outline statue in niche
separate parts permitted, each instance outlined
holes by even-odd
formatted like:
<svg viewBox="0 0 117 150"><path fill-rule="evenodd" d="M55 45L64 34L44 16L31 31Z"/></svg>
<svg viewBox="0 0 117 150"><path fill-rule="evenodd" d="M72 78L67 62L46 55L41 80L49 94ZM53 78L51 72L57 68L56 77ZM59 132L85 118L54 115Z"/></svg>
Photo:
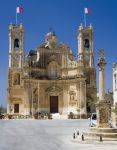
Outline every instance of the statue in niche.
<svg viewBox="0 0 117 150"><path fill-rule="evenodd" d="M20 85L20 74L15 74L14 77L14 85Z"/></svg>
<svg viewBox="0 0 117 150"><path fill-rule="evenodd" d="M19 39L16 38L14 41L14 48L19 48Z"/></svg>
<svg viewBox="0 0 117 150"><path fill-rule="evenodd" d="M74 91L71 91L70 94L70 103L71 105L75 105L76 103L75 99L75 95L76 95Z"/></svg>
<svg viewBox="0 0 117 150"><path fill-rule="evenodd" d="M70 99L71 101L74 100L74 93L73 93L70 95Z"/></svg>

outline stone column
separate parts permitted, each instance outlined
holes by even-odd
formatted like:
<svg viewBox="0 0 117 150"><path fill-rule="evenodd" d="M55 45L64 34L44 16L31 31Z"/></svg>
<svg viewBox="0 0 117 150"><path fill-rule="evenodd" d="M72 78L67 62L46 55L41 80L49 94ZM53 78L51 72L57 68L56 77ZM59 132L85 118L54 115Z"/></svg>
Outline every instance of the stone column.
<svg viewBox="0 0 117 150"><path fill-rule="evenodd" d="M104 59L102 60L100 60L99 64L98 62L99 70L99 101L101 101L105 99L105 85L104 74L104 70L105 64L106 64Z"/></svg>
<svg viewBox="0 0 117 150"><path fill-rule="evenodd" d="M85 82L81 81L83 82L80 82L80 106L81 112L79 113L83 114L86 114L86 91Z"/></svg>
<svg viewBox="0 0 117 150"><path fill-rule="evenodd" d="M98 62L99 70L99 100L97 104L96 104L97 120L97 127L100 128L108 128L110 127L109 122L109 120L111 104L106 101L105 98L105 84L104 71L105 65L106 63L104 55L104 51L102 48L99 52L99 64Z"/></svg>

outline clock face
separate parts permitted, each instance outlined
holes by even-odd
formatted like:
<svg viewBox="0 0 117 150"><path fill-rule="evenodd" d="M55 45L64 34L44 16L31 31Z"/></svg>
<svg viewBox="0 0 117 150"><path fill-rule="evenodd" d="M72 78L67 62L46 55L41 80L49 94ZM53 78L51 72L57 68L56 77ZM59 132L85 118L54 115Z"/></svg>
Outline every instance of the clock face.
<svg viewBox="0 0 117 150"><path fill-rule="evenodd" d="M15 61L19 61L20 57L18 54L15 54L14 59Z"/></svg>
<svg viewBox="0 0 117 150"><path fill-rule="evenodd" d="M88 61L89 61L89 55L85 55L85 60Z"/></svg>
<svg viewBox="0 0 117 150"><path fill-rule="evenodd" d="M89 66L89 59L90 61L89 55L85 55L84 62L85 66Z"/></svg>
<svg viewBox="0 0 117 150"><path fill-rule="evenodd" d="M15 67L19 67L20 57L18 54L15 54L13 58L13 66Z"/></svg>

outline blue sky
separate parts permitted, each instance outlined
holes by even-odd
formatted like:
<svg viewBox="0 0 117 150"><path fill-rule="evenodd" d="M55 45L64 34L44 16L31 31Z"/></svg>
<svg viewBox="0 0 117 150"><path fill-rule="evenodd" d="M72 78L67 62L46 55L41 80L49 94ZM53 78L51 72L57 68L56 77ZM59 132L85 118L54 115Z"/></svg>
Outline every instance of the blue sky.
<svg viewBox="0 0 117 150"><path fill-rule="evenodd" d="M95 61L95 65L97 65L98 59L98 51L101 47L105 49L107 65L106 66L105 77L106 75L106 90L112 90L112 64L117 61L117 21L117 0L0 0L0 45L0 84L0 104L5 106L7 102L7 85L8 63L8 51L9 47L8 40L8 27L10 23L15 23L15 14L17 6L21 6L24 8L24 12L18 16L18 22L23 23L25 30L25 53L32 49L34 49L40 45L44 40L45 34L48 32L50 27L54 30L59 40L59 42L63 42L69 45L77 57L77 34L78 28L81 22L83 23L83 17L84 7L87 7L91 9L92 13L87 16L87 24L92 23L95 31L94 36L94 41ZM98 77L98 68L97 70L97 79ZM98 78L97 80L97 88L98 86Z"/></svg>

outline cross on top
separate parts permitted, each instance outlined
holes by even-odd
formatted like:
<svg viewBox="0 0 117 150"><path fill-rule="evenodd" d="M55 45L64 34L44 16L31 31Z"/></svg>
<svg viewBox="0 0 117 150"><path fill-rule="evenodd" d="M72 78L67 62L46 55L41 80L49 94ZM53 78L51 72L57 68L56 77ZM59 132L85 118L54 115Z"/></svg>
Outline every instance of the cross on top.
<svg viewBox="0 0 117 150"><path fill-rule="evenodd" d="M104 49L100 49L99 52L99 56L102 58L104 58L105 53Z"/></svg>

